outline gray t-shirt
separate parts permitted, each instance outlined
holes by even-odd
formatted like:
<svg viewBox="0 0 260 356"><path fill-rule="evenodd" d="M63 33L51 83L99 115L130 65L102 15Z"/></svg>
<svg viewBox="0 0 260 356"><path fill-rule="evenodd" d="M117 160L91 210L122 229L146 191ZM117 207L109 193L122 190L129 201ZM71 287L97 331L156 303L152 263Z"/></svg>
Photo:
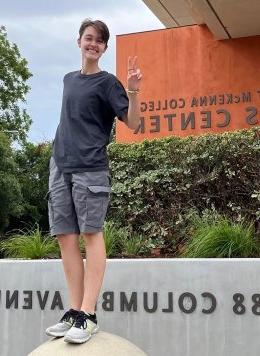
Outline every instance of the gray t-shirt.
<svg viewBox="0 0 260 356"><path fill-rule="evenodd" d="M129 101L125 89L117 77L110 73L103 71L93 74L84 75L79 70L65 74L64 79L64 86L60 122L57 129L53 146L53 156L57 166L63 173L72 173L88 171L99 171L108 169L108 161L106 147L109 142L110 135L114 119L118 117L121 121L124 114L127 113Z"/></svg>

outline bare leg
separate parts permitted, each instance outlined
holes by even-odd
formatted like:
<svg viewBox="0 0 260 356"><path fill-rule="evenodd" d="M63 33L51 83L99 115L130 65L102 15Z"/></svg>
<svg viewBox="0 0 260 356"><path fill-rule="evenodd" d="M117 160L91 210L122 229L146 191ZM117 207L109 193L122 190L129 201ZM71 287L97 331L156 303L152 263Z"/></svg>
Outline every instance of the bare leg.
<svg viewBox="0 0 260 356"><path fill-rule="evenodd" d="M69 293L70 307L77 310L80 310L83 298L84 290L84 268L83 259L80 252L79 245L79 238L77 234L68 234L64 235L59 235L57 236L61 252L64 271L67 282Z"/></svg>
<svg viewBox="0 0 260 356"><path fill-rule="evenodd" d="M95 307L101 287L103 280L106 264L106 253L104 240L102 231L97 233L87 234L83 234L86 248L86 261L84 283L84 295L81 307L81 310L91 313L95 313Z"/></svg>

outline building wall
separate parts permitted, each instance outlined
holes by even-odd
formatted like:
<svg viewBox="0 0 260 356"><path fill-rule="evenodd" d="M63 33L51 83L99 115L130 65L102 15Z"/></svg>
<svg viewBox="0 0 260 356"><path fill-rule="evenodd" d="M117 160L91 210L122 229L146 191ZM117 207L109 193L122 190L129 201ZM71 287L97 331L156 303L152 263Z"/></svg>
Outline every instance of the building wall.
<svg viewBox="0 0 260 356"><path fill-rule="evenodd" d="M191 26L129 34L117 36L117 75L126 87L127 60L128 56L138 55L138 63L143 75L140 98L141 117L141 124L137 132L130 131L122 122L117 122L117 142L133 142L173 135L181 136L194 135L200 135L208 132L215 133L252 127L260 124L260 68L259 64L260 52L260 36L219 41L215 39L206 26Z"/></svg>
<svg viewBox="0 0 260 356"><path fill-rule="evenodd" d="M260 352L259 334L260 320L260 288L259 284L260 268L260 259L127 259L125 260L108 260L104 282L97 305L97 315L101 330L116 334L130 340L142 349L150 356L246 356L259 356ZM24 261L8 260L0 260L0 305L1 317L0 356L25 356L48 338L45 334L45 328L57 322L69 306L66 285L61 260Z"/></svg>

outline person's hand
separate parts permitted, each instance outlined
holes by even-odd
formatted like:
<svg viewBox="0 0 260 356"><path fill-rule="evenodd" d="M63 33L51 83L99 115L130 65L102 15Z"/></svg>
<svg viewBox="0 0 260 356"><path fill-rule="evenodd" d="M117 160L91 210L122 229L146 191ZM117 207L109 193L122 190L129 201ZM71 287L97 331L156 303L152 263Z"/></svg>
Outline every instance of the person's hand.
<svg viewBox="0 0 260 356"><path fill-rule="evenodd" d="M142 75L139 68L137 68L137 56L133 56L135 57L128 57L127 77L127 89L131 91L139 91L140 87L140 83L142 76Z"/></svg>

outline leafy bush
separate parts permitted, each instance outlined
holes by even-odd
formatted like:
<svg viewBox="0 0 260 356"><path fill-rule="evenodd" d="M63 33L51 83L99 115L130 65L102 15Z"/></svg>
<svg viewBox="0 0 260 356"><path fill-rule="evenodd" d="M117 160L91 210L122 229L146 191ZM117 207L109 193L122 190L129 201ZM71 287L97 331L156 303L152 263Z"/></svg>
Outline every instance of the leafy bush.
<svg viewBox="0 0 260 356"><path fill-rule="evenodd" d="M129 257L135 257L144 255L149 254L152 247L150 240L146 240L142 235L135 234L131 234L129 230L125 227L121 227L118 223L111 221L106 221L104 227L104 237L106 249L107 257L122 257L120 256Z"/></svg>
<svg viewBox="0 0 260 356"><path fill-rule="evenodd" d="M15 234L10 236L9 238L0 242L0 251L4 253L5 257L9 257L31 259L54 258L59 258L59 247L56 238L52 238L49 236L43 236L38 226L34 229L30 230L22 230Z"/></svg>
<svg viewBox="0 0 260 356"><path fill-rule="evenodd" d="M119 144L111 143L109 147L110 163L113 180L113 188L109 218L117 222L122 226L127 226L130 231L150 237L163 246L168 244L172 236L176 235L176 231L182 234L180 227L191 209L195 209L201 212L207 209L212 209L236 221L246 220L252 222L260 218L260 202L259 198L260 184L260 152L259 127L254 129L231 132L227 132L220 135L214 134L207 134L202 136L181 138L173 137L134 144Z"/></svg>
<svg viewBox="0 0 260 356"><path fill-rule="evenodd" d="M214 258L235 257L258 257L260 250L259 246L254 239L254 231L252 225L242 221L238 222L232 222L231 220L216 214L209 213L200 217L196 214L193 218L191 233L191 239L189 240L183 253L183 257L200 258L209 258L216 257Z"/></svg>
<svg viewBox="0 0 260 356"><path fill-rule="evenodd" d="M122 241L122 254L129 257L140 256L145 253L146 254L150 252L148 246L146 246L146 241L144 237L145 236L135 234L131 235L127 234Z"/></svg>
<svg viewBox="0 0 260 356"><path fill-rule="evenodd" d="M109 147L110 165L112 176L112 191L110 207L107 218L113 222L104 227L107 231L106 243L108 256L116 256L126 250L123 246L122 236L144 236L144 244L139 254L149 254L150 249L159 249L169 255L178 256L183 250L191 211L195 210L200 214L206 209L218 212L235 222L246 221L253 224L260 229L260 128L256 128L220 134L211 134L195 137L173 137L134 144L123 144L111 143ZM28 144L16 153L16 159L18 169L14 167L17 179L17 195L12 191L18 202L17 206L13 203L13 214L17 218L10 221L9 229L19 228L31 221L38 223L42 231L46 231L48 227L47 210L47 203L44 197L48 189L48 166L51 150L51 143L44 143L39 145ZM19 184L21 188L23 202L19 204Z"/></svg>
<svg viewBox="0 0 260 356"><path fill-rule="evenodd" d="M111 221L106 221L104 225L104 231L103 229L104 234L104 238L106 250L106 253L107 257L113 257L118 254L121 250L122 241L127 233L125 229L119 227L115 222Z"/></svg>

